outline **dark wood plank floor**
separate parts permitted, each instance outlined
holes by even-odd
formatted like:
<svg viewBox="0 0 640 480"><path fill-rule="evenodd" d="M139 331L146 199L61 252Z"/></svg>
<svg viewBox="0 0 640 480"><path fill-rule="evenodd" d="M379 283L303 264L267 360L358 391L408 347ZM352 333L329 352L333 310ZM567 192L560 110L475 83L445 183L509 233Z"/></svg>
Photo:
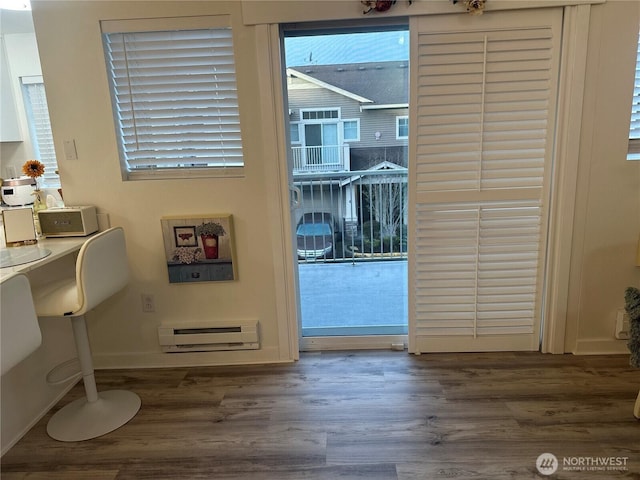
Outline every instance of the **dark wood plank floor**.
<svg viewBox="0 0 640 480"><path fill-rule="evenodd" d="M99 371L96 378L100 389L124 388L136 391L142 397L142 408L136 417L122 428L103 437L79 443L61 443L48 438L45 429L50 413L1 459L2 480L31 479L90 480L159 479L332 480L526 479L533 478L583 479L640 478L640 424L631 413L640 384L640 370L628 366L628 356L601 356L587 357L544 355L536 353L444 354L414 356L401 352L374 351L303 354L300 362L286 365ZM536 458L544 452L553 453L562 465L564 459L625 457L626 467L614 470L566 471L563 466L551 477L541 475L536 468ZM75 387L56 408L84 394L80 385Z"/></svg>

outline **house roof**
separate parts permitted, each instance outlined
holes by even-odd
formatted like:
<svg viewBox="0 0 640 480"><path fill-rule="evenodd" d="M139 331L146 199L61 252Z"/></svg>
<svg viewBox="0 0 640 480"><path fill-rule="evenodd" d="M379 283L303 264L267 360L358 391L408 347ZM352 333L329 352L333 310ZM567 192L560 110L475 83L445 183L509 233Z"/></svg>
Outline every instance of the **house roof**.
<svg viewBox="0 0 640 480"><path fill-rule="evenodd" d="M360 103L380 106L385 105L408 105L408 77L409 73L408 62L394 61L396 62L380 62L345 64L295 66L288 68L288 73L311 81L315 80L323 86L332 86L343 91L349 96L356 96L369 101Z"/></svg>
<svg viewBox="0 0 640 480"><path fill-rule="evenodd" d="M386 171L384 170L402 171L406 172L407 168L388 161L384 161L367 169L367 171ZM382 176L371 179L368 183L399 183L403 180L393 179L390 180L388 176ZM352 183L361 179L366 176L366 173L360 173L360 174L352 176L341 181L340 184L342 186Z"/></svg>

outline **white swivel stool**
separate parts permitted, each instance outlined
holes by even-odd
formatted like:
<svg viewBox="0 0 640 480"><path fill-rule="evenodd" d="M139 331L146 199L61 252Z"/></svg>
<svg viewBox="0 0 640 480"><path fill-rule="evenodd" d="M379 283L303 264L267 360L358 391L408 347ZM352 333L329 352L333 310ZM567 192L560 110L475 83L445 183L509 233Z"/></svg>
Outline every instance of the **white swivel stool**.
<svg viewBox="0 0 640 480"><path fill-rule="evenodd" d="M62 441L80 441L98 437L119 428L133 418L140 408L141 400L135 393L122 390L116 390L97 392L91 353L85 318L86 313L125 287L128 282L129 274L124 232L122 228L116 227L107 230L88 239L79 251L76 263L76 278L54 282L32 290L36 311L39 317L70 317L78 356L83 377L86 397L74 401L59 410L50 420L47 426L47 432L52 438Z"/></svg>
<svg viewBox="0 0 640 480"><path fill-rule="evenodd" d="M42 337L31 294L30 283L27 277L23 274L16 274L4 279L0 285L0 337L1 343L0 356L0 374L4 374L31 354L41 345Z"/></svg>

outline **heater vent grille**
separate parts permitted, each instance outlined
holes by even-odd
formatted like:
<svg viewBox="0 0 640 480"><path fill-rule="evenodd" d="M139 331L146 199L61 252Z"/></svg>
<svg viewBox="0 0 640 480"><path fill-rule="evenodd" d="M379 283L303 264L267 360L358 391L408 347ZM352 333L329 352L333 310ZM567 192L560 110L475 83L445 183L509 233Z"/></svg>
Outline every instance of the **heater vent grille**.
<svg viewBox="0 0 640 480"><path fill-rule="evenodd" d="M218 327L196 328L177 328L173 329L174 335L188 335L197 334L220 333L237 333L242 332L242 327L238 326L234 327Z"/></svg>
<svg viewBox="0 0 640 480"><path fill-rule="evenodd" d="M163 351L168 353L181 352L192 352L259 349L258 322L238 322L212 325L194 324L182 324L178 326L158 326L159 343Z"/></svg>

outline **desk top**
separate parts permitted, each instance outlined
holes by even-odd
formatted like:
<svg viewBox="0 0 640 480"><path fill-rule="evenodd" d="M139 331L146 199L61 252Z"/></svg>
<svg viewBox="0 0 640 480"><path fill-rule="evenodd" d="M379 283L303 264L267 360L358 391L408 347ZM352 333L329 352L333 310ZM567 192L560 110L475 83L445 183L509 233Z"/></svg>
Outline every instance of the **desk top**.
<svg viewBox="0 0 640 480"><path fill-rule="evenodd" d="M36 245L17 247L0 247L4 256L6 250L11 250L11 256L22 255L35 255L37 259L33 261L9 267L0 268L0 280L14 273L25 273L69 254L79 251L82 246L88 237L68 237L64 238L40 239ZM46 255L44 251L50 251Z"/></svg>
<svg viewBox="0 0 640 480"><path fill-rule="evenodd" d="M24 248L6 248L0 249L0 268L12 267L41 260L51 254L51 250L35 245Z"/></svg>

